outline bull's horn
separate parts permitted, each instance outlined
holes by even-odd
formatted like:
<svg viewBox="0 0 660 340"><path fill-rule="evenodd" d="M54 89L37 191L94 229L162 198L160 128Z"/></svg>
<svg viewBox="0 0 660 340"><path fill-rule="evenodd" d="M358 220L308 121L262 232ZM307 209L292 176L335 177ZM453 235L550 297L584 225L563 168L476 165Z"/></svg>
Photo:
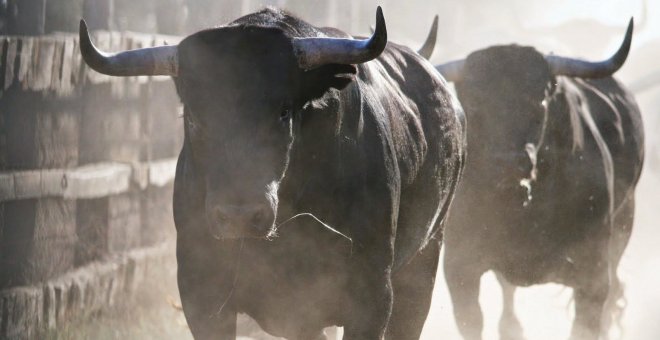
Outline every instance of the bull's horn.
<svg viewBox="0 0 660 340"><path fill-rule="evenodd" d="M294 38L293 45L295 53L298 59L299 66L304 69L309 69L328 64L355 64L367 62L379 56L385 48L387 43L387 35L386 26L380 5L377 10L375 31L370 38L362 40L358 39L330 38Z"/></svg>
<svg viewBox="0 0 660 340"><path fill-rule="evenodd" d="M170 76L176 76L178 71L177 45L144 48L115 53L107 53L100 51L95 47L90 38L87 26L84 20L81 20L79 33L80 41L80 49L84 60L91 68L100 73L113 76L165 75Z"/></svg>
<svg viewBox="0 0 660 340"><path fill-rule="evenodd" d="M463 71L465 63L465 59L461 59L438 65L434 66L443 76L447 81L454 82L461 81L463 78Z"/></svg>
<svg viewBox="0 0 660 340"><path fill-rule="evenodd" d="M419 54L427 60L431 58L435 45L437 37L438 23L439 18L437 14L433 21L431 29L422 47L418 50L418 54Z"/></svg>
<svg viewBox="0 0 660 340"><path fill-rule="evenodd" d="M631 18L623 41L617 52L613 56L606 60L599 62L591 62L575 59L551 55L544 57L548 63L553 74L575 77L588 78L597 78L610 76L618 70L625 62L629 52L631 44L633 29L633 19Z"/></svg>

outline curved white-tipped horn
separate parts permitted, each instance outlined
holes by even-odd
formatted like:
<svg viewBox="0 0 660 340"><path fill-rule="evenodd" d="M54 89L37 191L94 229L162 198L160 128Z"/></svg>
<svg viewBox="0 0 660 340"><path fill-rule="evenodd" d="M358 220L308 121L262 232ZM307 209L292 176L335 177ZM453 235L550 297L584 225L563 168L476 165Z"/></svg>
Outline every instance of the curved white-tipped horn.
<svg viewBox="0 0 660 340"><path fill-rule="evenodd" d="M633 29L633 19L631 18L623 41L617 52L613 56L606 60L599 62L590 62L582 60L551 55L545 57L553 74L585 78L597 78L610 76L618 70L623 65L627 58L631 44Z"/></svg>
<svg viewBox="0 0 660 340"><path fill-rule="evenodd" d="M438 24L439 18L437 14L434 18L429 34L422 47L418 50L418 54L419 54L426 59L430 59L434 50L437 38Z"/></svg>
<svg viewBox="0 0 660 340"><path fill-rule="evenodd" d="M84 60L91 68L100 73L113 76L165 75L168 76L176 76L178 72L177 45L144 48L115 53L106 53L98 50L92 42L85 21L81 19L79 32L80 42L80 50Z"/></svg>
<svg viewBox="0 0 660 340"><path fill-rule="evenodd" d="M293 42L294 52L298 59L298 63L301 68L309 69L328 64L355 64L367 62L379 56L385 48L387 43L387 35L386 26L380 5L377 10L375 31L370 38L362 40L358 39L332 38L294 38Z"/></svg>
<svg viewBox="0 0 660 340"><path fill-rule="evenodd" d="M436 70L440 72L447 81L454 82L461 81L463 78L463 71L465 63L465 59L457 60L435 66Z"/></svg>

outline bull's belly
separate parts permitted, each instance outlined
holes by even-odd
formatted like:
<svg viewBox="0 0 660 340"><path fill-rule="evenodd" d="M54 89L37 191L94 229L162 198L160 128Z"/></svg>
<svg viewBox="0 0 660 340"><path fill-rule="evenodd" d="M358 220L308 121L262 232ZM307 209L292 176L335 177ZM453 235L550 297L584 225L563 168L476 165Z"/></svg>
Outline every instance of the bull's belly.
<svg viewBox="0 0 660 340"><path fill-rule="evenodd" d="M348 308L347 282L348 276L347 258L350 254L344 247L327 244L318 245L314 240L304 246L292 247L291 243L276 240L271 242L257 241L245 245L241 267L236 283L234 300L238 311L249 315L267 332L274 335L290 338L296 338L303 334L318 331L325 327L342 323L344 313Z"/></svg>
<svg viewBox="0 0 660 340"><path fill-rule="evenodd" d="M492 269L501 274L511 283L515 285L524 287L538 284L551 283L566 283L564 278L568 277L571 271L571 263L560 257L562 256L549 256L551 257L532 259L528 257L512 261L493 263L491 266Z"/></svg>
<svg viewBox="0 0 660 340"><path fill-rule="evenodd" d="M267 332L273 335L292 339L301 337L301 334L313 333L329 326L342 324L342 302L346 299L344 290L339 289L339 284L331 277L325 277L313 282L305 282L305 285L295 286L288 286L289 282L283 282L277 279L268 281L274 285L270 288L241 287L242 291L238 311L245 313L251 317Z"/></svg>
<svg viewBox="0 0 660 340"><path fill-rule="evenodd" d="M510 240L509 246L505 249L494 246L495 250L488 259L491 268L503 274L509 282L519 286L527 286L546 283L557 283L572 286L581 285L583 280L594 276L600 265L606 263L608 238L606 223L599 223L581 237L572 238L570 234L565 237L558 236L550 237L533 237L516 240ZM565 231L582 227L577 225L572 228L566 228Z"/></svg>

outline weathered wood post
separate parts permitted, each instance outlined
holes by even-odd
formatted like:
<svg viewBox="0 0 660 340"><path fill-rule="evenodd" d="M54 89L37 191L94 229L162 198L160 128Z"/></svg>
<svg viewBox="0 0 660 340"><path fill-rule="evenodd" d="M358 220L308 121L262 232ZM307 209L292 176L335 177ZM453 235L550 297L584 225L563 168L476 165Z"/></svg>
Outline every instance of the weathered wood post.
<svg viewBox="0 0 660 340"><path fill-rule="evenodd" d="M59 85L61 60L66 55L71 57L72 41L49 39L23 38L4 38L3 43L4 76L0 104L3 128L0 134L3 141L2 170L9 173L2 176L4 216L2 223L2 236L0 240L0 287L36 282L67 271L73 266L73 250L76 238L75 227L76 201L48 196L47 192L58 189L45 186L51 179L62 175L61 169L76 166L78 162L78 111L76 105L60 100L57 95L49 90Z"/></svg>
<svg viewBox="0 0 660 340"><path fill-rule="evenodd" d="M91 72L81 60L76 34L53 34L34 37L27 35L43 33L43 21L33 19L33 24L42 28L28 27L19 33L20 24L12 23L12 33L20 36L0 36L0 325L0 338L37 338L40 330L56 328L75 316L83 316L113 305L117 295L130 296L147 276L152 275L164 253L163 241L173 229L171 215L171 184L176 153L181 143L181 120L177 118L179 103L171 80L152 82L149 77L110 78ZM101 49L115 51L162 44L164 38L151 35L96 31L94 40ZM65 15L79 17L84 5L94 27L110 28L113 0L74 0L78 5L60 0L51 0L53 5L72 5L78 12ZM25 0L19 4L25 10L27 4L45 5L46 1ZM169 43L177 43L176 38L168 37ZM94 265L82 266L98 259ZM95 2L101 7L88 7Z"/></svg>
<svg viewBox="0 0 660 340"><path fill-rule="evenodd" d="M172 211L173 177L176 165L176 159L182 143L181 137L183 131L179 100L173 82L168 79L163 81L153 81L147 84L144 90L145 109L142 116L141 127L142 144L141 161L143 165L145 175L141 184L144 189L141 196L142 216L141 245L150 246L164 242L167 238L174 239L173 215Z"/></svg>
<svg viewBox="0 0 660 340"><path fill-rule="evenodd" d="M15 6L15 15L11 15L8 19L7 33L11 35L39 35L44 33L45 29L45 17L47 0L15 0L13 1L9 1L11 6Z"/></svg>
<svg viewBox="0 0 660 340"><path fill-rule="evenodd" d="M95 83L93 75L83 89L83 104L80 127L81 146L80 151L80 164L92 164L104 162L119 162L137 166L140 160L140 117L142 110L140 96L140 85L134 80L123 78L115 78L109 79L96 75L99 81ZM117 194L79 200L78 221L77 226L79 239L76 257L77 264L99 259L108 254L120 252L134 248L140 244L140 214L139 193L133 190ZM99 45L106 50L119 50L128 48L127 44L123 44L119 35L105 33L97 35Z"/></svg>
<svg viewBox="0 0 660 340"><path fill-rule="evenodd" d="M46 8L45 29L44 33L61 32L78 32L78 22L83 16L83 10L84 0L48 0Z"/></svg>
<svg viewBox="0 0 660 340"><path fill-rule="evenodd" d="M97 30L99 29L110 30L114 29L113 19L114 13L114 0L84 0L83 7L83 15L90 30Z"/></svg>

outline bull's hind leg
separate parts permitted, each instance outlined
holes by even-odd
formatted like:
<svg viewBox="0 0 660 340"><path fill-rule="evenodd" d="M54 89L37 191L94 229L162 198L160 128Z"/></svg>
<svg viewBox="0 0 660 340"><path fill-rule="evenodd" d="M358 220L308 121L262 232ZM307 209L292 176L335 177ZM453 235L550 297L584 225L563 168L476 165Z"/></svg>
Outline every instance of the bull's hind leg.
<svg viewBox="0 0 660 340"><path fill-rule="evenodd" d="M503 305L501 318L499 324L499 332L501 340L520 340L525 339L521 325L515 313L515 293L516 287L506 280L502 274L496 272L496 276L502 289L502 297Z"/></svg>
<svg viewBox="0 0 660 340"><path fill-rule="evenodd" d="M456 324L462 336L466 340L479 340L482 338L483 323L483 317L479 302L480 279L483 273L474 261L468 261L465 257L470 254L456 253L455 255L447 244L445 253L444 268L445 276L448 286L452 302L454 315Z"/></svg>
<svg viewBox="0 0 660 340"><path fill-rule="evenodd" d="M610 290L610 268L609 225L594 227L604 231L593 236L590 243L583 245L582 249L584 253L579 265L575 270L577 279L574 285L575 317L571 333L571 340L594 340L599 339L601 332L603 309Z"/></svg>
<svg viewBox="0 0 660 340"><path fill-rule="evenodd" d="M631 194L621 207L614 218L614 224L611 245L610 259L611 283L610 292L606 301L603 314L603 321L602 330L605 337L613 324L620 328L622 327L620 323L625 305L624 286L618 276L617 271L619 263L630 238L634 219L634 211L635 207L634 194Z"/></svg>
<svg viewBox="0 0 660 340"><path fill-rule="evenodd" d="M571 334L571 340L598 340L601 332L601 320L604 304L608 295L609 285L607 274L593 277L594 285L587 287L579 287L574 289L575 309L575 318Z"/></svg>
<svg viewBox="0 0 660 340"><path fill-rule="evenodd" d="M391 340L408 339L415 340L419 338L430 307L439 258L440 248L439 241L433 240L392 278L392 282L394 294L393 308L386 334L386 339Z"/></svg>
<svg viewBox="0 0 660 340"><path fill-rule="evenodd" d="M592 249L597 249L593 253L600 257L590 259L589 263L595 263L594 268L589 268L589 273L585 274L585 280L576 287L574 292L576 313L572 331L571 339L580 340L598 339L602 336L606 337L609 327L608 319L616 309L616 303L622 295L622 288L616 272L618 265L629 239L633 222L634 204L633 198L629 197L614 217L612 229L606 229L608 237L603 237Z"/></svg>

